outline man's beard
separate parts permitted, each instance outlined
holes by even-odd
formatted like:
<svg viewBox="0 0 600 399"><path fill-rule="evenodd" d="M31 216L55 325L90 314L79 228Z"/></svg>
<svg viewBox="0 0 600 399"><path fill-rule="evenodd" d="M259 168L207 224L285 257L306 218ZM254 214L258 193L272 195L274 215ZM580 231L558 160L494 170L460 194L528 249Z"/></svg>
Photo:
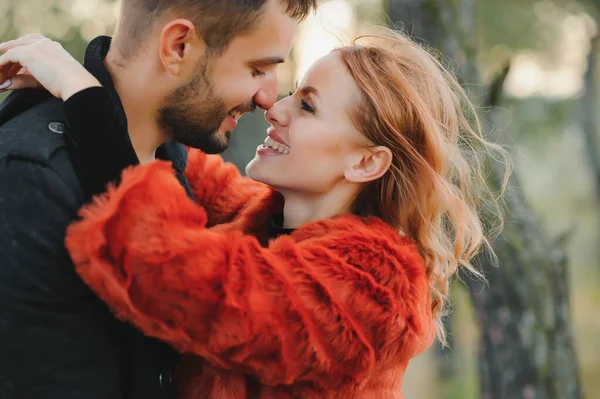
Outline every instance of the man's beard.
<svg viewBox="0 0 600 399"><path fill-rule="evenodd" d="M230 132L226 132L224 138L219 135L218 130L228 114L225 104L221 98L216 95L209 75L209 61L205 59L200 66L199 71L192 80L166 97L158 113L157 121L160 128L171 138L185 145L199 149L206 153L211 154L221 153L227 149L229 145Z"/></svg>

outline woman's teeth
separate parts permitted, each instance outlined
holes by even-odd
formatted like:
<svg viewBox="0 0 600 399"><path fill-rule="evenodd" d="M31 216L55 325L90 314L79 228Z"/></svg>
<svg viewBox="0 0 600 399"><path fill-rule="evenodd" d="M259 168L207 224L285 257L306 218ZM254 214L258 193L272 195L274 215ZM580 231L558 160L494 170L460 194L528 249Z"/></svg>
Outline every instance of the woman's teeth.
<svg viewBox="0 0 600 399"><path fill-rule="evenodd" d="M281 154L289 154L290 152L290 148L285 145L275 141L270 137L267 137L264 142L264 146L268 148L270 148L280 153Z"/></svg>

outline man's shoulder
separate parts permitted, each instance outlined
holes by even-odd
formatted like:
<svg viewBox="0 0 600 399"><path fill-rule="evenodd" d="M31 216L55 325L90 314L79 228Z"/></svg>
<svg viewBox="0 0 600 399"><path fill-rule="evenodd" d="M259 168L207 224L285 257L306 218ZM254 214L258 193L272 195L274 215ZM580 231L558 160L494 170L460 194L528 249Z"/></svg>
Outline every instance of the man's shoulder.
<svg viewBox="0 0 600 399"><path fill-rule="evenodd" d="M65 126L62 101L53 97L49 98L37 97L33 99L31 93L14 93L5 100L0 106L0 159L9 156L19 157L44 163L51 159L54 152L66 147Z"/></svg>
<svg viewBox="0 0 600 399"><path fill-rule="evenodd" d="M79 190L79 184L71 157L66 125L63 110L63 102L53 97L32 96L30 91L9 96L0 106L0 161L10 159L16 159L46 168L50 168L64 180L68 186L75 190Z"/></svg>

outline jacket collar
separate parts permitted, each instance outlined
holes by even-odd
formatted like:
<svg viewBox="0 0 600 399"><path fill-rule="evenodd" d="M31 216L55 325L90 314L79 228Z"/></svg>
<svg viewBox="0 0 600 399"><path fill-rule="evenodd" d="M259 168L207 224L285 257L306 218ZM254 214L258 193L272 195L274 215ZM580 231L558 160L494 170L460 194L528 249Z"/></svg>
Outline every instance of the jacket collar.
<svg viewBox="0 0 600 399"><path fill-rule="evenodd" d="M293 233L295 229L287 228L283 227L283 212L279 212L270 216L268 222L267 226L269 239L274 239L280 236L285 235L289 235Z"/></svg>
<svg viewBox="0 0 600 399"><path fill-rule="evenodd" d="M122 126L127 126L127 119L122 102L115 88L113 80L105 65L105 58L111 46L112 38L105 36L99 36L91 41L87 48L84 59L84 65L89 72L93 74L108 92L116 107L117 111L117 117L121 119ZM156 157L163 160L171 161L174 169L177 173L177 177L191 197L191 191L183 174L187 164L187 151L183 145L172 140L157 148ZM122 139L122 148L117 149L117 153L123 158L124 168L128 166L140 164L130 139L126 133Z"/></svg>
<svg viewBox="0 0 600 399"><path fill-rule="evenodd" d="M118 139L116 148L114 148L114 154L105 154L108 156L116 156L123 165L123 168L140 164L128 134L126 134L127 128L127 119L122 102L115 88L114 83L104 63L105 58L110 48L111 42L111 38L106 36L99 36L91 41L86 50L84 61L84 67L95 76L108 93L115 106L116 115L121 125L125 127L125 131L121 132L122 134ZM85 137L78 137L75 141L85 140Z"/></svg>
<svg viewBox="0 0 600 399"><path fill-rule="evenodd" d="M108 54L112 40L110 37L104 36L99 36L92 40L87 47L84 59L84 67L97 78L104 88L106 88L114 102L119 105L120 116L126 120L126 118L122 104L114 86L114 83L104 63L106 55Z"/></svg>

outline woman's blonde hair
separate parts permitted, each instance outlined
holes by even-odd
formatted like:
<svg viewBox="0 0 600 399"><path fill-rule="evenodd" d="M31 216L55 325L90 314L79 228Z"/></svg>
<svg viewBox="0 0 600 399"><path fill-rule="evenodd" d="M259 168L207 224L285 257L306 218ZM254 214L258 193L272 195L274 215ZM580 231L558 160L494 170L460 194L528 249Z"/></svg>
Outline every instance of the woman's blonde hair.
<svg viewBox="0 0 600 399"><path fill-rule="evenodd" d="M431 286L432 306L438 339L445 346L446 340L442 319L447 303L450 278L458 272L459 268L481 277L481 273L471 261L484 245L490 248L488 231L484 229L483 214L488 220L496 216L498 231L502 222L501 206L486 183L483 155L491 154L503 162L507 169L501 187L505 185L508 178L509 155L500 146L487 142L483 136L476 109L455 77L436 57L402 33L383 28L377 34L361 36L350 46L338 48L343 60L362 93L362 100L352 112L353 124L375 145L387 146L393 153L392 166L384 177L366 186L359 194L354 203L354 210L357 214L378 216L415 241L425 259Z"/></svg>

